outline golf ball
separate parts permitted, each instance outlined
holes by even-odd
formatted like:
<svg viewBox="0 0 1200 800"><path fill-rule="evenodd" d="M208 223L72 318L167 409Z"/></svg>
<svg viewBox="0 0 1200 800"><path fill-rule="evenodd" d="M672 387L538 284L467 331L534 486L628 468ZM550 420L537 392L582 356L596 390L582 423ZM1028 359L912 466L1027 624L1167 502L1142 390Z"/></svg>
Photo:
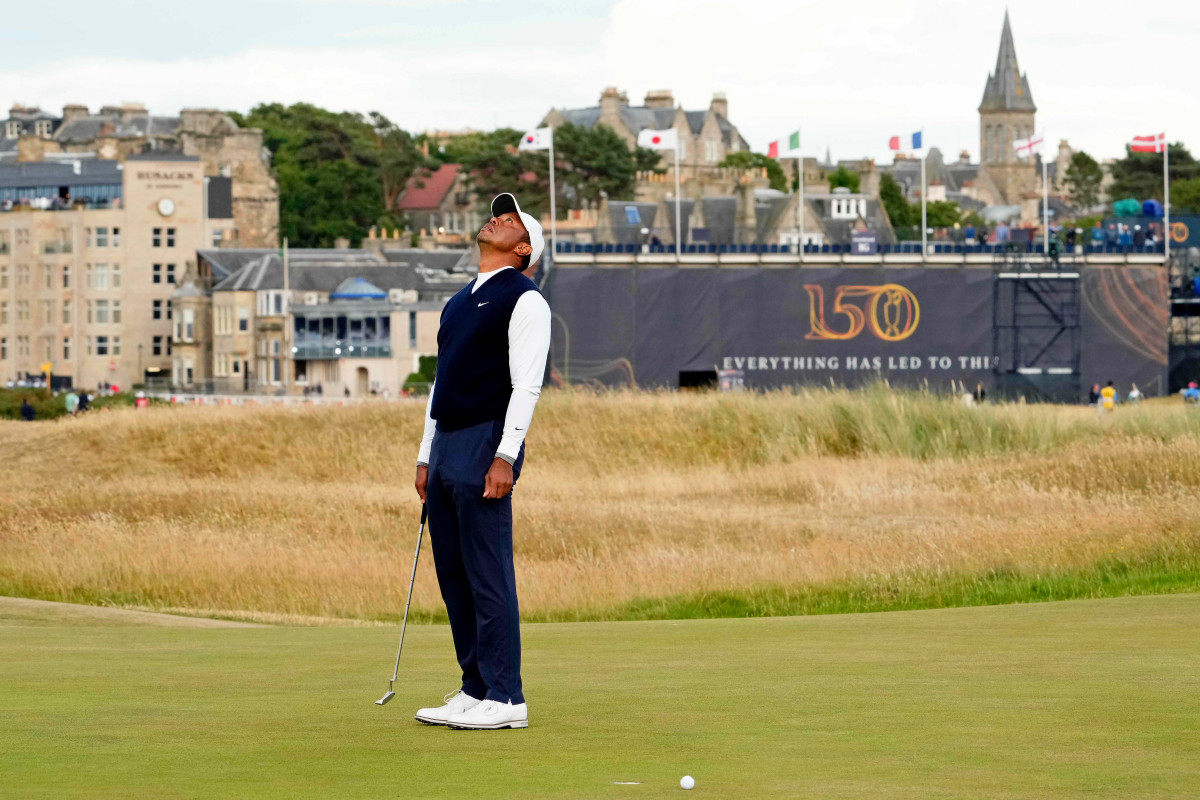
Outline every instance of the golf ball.
<svg viewBox="0 0 1200 800"><path fill-rule="evenodd" d="M689 790L695 787L695 780L690 776L684 776L680 781L680 785L682 789Z"/></svg>

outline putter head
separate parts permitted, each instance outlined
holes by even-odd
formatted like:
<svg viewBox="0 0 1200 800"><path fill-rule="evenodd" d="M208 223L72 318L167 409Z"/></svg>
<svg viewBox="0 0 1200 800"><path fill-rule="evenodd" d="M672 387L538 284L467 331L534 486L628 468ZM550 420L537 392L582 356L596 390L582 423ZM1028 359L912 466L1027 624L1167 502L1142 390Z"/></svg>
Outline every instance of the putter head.
<svg viewBox="0 0 1200 800"><path fill-rule="evenodd" d="M382 706L391 700L395 695L394 691L389 690L381 699L376 701L375 704Z"/></svg>

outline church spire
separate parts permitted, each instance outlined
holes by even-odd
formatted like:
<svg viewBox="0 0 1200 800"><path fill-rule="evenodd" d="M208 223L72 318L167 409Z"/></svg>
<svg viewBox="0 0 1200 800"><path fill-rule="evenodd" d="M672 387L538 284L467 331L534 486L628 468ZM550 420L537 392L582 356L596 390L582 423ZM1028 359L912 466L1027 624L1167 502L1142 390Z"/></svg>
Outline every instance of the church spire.
<svg viewBox="0 0 1200 800"><path fill-rule="evenodd" d="M1036 108L1029 87L1027 76L1020 73L1008 13L1006 9L999 49L994 73L989 76L979 111L1020 111L1035 112Z"/></svg>

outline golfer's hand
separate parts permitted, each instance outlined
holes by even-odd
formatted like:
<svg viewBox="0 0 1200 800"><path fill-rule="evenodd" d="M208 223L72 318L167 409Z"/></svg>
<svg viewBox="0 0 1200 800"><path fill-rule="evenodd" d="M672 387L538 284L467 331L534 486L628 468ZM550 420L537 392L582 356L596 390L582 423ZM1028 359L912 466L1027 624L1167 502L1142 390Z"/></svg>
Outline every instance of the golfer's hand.
<svg viewBox="0 0 1200 800"><path fill-rule="evenodd" d="M513 485L513 475L512 466L503 459L496 457L493 462L486 476L483 497L487 499L499 499L508 495Z"/></svg>
<svg viewBox="0 0 1200 800"><path fill-rule="evenodd" d="M426 503L426 490L429 470L428 466L418 466L416 472L415 485L416 491L422 503Z"/></svg>

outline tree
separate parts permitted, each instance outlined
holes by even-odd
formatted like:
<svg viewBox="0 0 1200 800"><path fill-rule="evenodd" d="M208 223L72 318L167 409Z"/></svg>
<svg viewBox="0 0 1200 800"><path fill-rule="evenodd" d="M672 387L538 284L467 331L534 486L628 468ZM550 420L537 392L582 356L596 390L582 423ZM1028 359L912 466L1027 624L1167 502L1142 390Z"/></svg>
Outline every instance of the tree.
<svg viewBox="0 0 1200 800"><path fill-rule="evenodd" d="M508 127L489 132L482 132L453 137L436 157L440 163L461 163L471 189L484 209L493 197L502 192L517 192L520 196L523 210L537 216L548 209L548 173L547 154L539 152L519 152L517 148L522 132ZM524 192L531 184L535 191Z"/></svg>
<svg viewBox="0 0 1200 800"><path fill-rule="evenodd" d="M566 207L582 207L585 203L594 205L602 195L615 199L632 197L637 168L634 153L617 133L606 125L598 124L588 128L567 123L555 128L556 169L561 164L563 191Z"/></svg>
<svg viewBox="0 0 1200 800"><path fill-rule="evenodd" d="M411 173L424 160L409 135L375 112L369 120L354 112L335 113L301 102L288 107L277 103L256 105L247 115L230 114L239 125L263 129L264 143L273 155L273 167L280 191L280 235L297 247L330 247L338 237L358 243L372 225L393 222L392 203Z"/></svg>
<svg viewBox="0 0 1200 800"><path fill-rule="evenodd" d="M1110 170L1113 181L1107 192L1110 198L1125 198L1132 197L1142 201L1149 199L1163 200L1163 154L1131 152L1127 150L1126 157L1113 163ZM1182 144L1171 144L1169 152L1170 179L1173 187L1180 183L1200 176L1200 166Z"/></svg>
<svg viewBox="0 0 1200 800"><path fill-rule="evenodd" d="M860 177L857 173L847 170L844 166L840 166L835 170L827 175L828 182L831 190L840 187L848 188L852 193L857 193L860 188Z"/></svg>
<svg viewBox="0 0 1200 800"><path fill-rule="evenodd" d="M902 239L908 239L912 237L911 231L916 228L916 233L919 239L919 209L914 213L913 205L907 201L901 188L893 176L889 173L884 173L881 178L880 185L880 200L898 237Z"/></svg>
<svg viewBox="0 0 1200 800"><path fill-rule="evenodd" d="M760 153L755 153L748 150L742 150L728 154L717 167L743 169L766 168L770 188L780 191L788 192L788 182L785 174L777 159L770 158Z"/></svg>
<svg viewBox="0 0 1200 800"><path fill-rule="evenodd" d="M926 222L929 227L952 227L957 223L961 223L963 215L961 207L953 201L933 201L926 204ZM920 208L916 207L916 213L919 221Z"/></svg>
<svg viewBox="0 0 1200 800"><path fill-rule="evenodd" d="M649 148L635 147L634 152L634 158L637 171L653 171L661 174L666 172L667 166L662 163L662 158L661 151L654 150Z"/></svg>
<svg viewBox="0 0 1200 800"><path fill-rule="evenodd" d="M1085 152L1080 151L1073 154L1064 176L1064 183L1074 205L1082 209L1090 208L1098 204L1103 171L1097 161Z"/></svg>
<svg viewBox="0 0 1200 800"><path fill-rule="evenodd" d="M1200 177L1176 182L1171 184L1171 205L1172 211L1200 213Z"/></svg>

